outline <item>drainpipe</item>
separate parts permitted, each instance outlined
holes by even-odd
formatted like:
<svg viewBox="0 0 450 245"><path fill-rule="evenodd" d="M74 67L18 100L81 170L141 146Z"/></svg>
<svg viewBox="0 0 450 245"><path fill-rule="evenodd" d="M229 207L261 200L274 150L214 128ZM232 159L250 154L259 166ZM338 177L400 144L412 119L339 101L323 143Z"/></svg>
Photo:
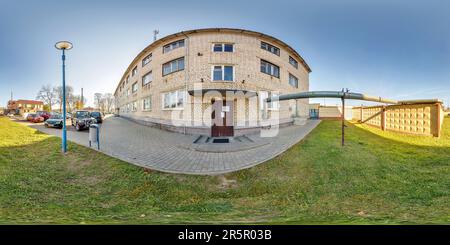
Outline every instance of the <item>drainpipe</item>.
<svg viewBox="0 0 450 245"><path fill-rule="evenodd" d="M187 86L189 78L189 74L188 69L189 65L189 49L190 41L189 36L187 36L183 31L183 35L186 37L185 46L185 97L186 95L185 100L184 102L186 106L187 98L189 95L187 91L188 90ZM186 122L184 122L184 129L183 131L185 135L186 133ZM187 113L183 113L184 117L186 114Z"/></svg>

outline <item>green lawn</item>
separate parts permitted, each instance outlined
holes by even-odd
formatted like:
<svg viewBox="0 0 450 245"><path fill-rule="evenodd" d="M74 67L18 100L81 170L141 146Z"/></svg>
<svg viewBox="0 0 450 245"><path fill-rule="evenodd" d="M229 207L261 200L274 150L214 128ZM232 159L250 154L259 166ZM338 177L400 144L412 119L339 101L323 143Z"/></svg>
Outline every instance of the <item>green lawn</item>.
<svg viewBox="0 0 450 245"><path fill-rule="evenodd" d="M140 168L73 143L69 143L69 153L64 157L60 152L60 139L46 135L3 117L0 121L0 223L212 223L290 223L313 224L334 223L343 224L450 223L450 118L445 119L443 133L440 139L405 135L385 132L366 126L350 124L347 130L347 144L344 148L340 147L340 121L324 121L304 140L277 158L250 169L222 176L187 176L144 171Z"/></svg>

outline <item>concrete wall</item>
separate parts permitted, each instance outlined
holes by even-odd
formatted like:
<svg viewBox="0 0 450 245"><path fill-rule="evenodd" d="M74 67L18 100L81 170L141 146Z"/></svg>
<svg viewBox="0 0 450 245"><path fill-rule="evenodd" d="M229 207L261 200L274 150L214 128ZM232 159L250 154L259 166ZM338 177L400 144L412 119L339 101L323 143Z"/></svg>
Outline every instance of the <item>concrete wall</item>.
<svg viewBox="0 0 450 245"><path fill-rule="evenodd" d="M383 106L361 107L353 107L353 120L363 121L371 117L374 117L364 123L381 128L383 130L387 130L411 134L424 135L431 135L439 138L442 126L444 113L443 112L441 103L428 103L424 104L417 104L397 105Z"/></svg>

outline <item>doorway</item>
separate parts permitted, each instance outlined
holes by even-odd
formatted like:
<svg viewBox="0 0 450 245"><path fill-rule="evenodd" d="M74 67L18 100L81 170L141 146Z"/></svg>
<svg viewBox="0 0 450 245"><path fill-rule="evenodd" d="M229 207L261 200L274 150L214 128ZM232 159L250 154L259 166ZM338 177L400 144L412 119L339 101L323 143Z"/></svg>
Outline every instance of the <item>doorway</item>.
<svg viewBox="0 0 450 245"><path fill-rule="evenodd" d="M233 124L234 120L233 119L234 113L233 111L234 101L230 100L218 99L211 99L212 106L211 121L212 121L211 132L211 136L214 137L230 136L234 136L234 128Z"/></svg>

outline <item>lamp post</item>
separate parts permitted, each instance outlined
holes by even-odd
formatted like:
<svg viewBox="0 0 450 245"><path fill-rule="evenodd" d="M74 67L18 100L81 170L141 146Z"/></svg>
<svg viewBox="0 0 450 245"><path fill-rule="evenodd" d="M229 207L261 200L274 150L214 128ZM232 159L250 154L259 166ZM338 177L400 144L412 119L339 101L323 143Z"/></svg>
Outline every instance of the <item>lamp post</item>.
<svg viewBox="0 0 450 245"><path fill-rule="evenodd" d="M56 49L61 50L62 50L62 94L63 118L62 141L62 152L65 153L67 152L67 141L66 120L66 101L65 80L65 50L69 50L73 47L72 43L71 43L67 41L60 41L55 44Z"/></svg>

